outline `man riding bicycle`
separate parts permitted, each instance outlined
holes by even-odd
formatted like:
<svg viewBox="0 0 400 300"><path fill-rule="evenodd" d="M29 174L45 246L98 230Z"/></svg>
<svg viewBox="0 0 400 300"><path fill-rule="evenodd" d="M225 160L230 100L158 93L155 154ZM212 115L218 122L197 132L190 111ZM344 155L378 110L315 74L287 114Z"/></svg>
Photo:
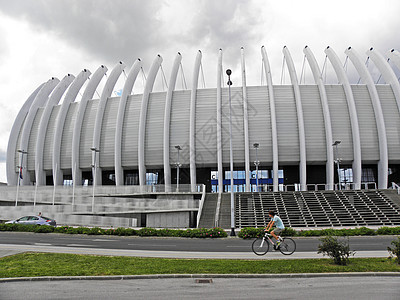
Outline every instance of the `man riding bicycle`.
<svg viewBox="0 0 400 300"><path fill-rule="evenodd" d="M279 246L281 239L279 236L285 227L280 217L276 215L276 214L274 210L270 210L269 212L269 216L271 219L266 228L265 229L266 232L269 232L275 224L276 228L270 232L273 237L277 240L277 245Z"/></svg>

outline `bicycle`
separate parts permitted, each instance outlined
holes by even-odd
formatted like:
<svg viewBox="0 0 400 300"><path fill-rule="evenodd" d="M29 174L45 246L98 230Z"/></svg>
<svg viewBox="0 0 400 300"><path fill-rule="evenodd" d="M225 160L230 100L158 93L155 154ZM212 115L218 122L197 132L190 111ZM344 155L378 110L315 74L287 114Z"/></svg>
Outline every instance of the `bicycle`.
<svg viewBox="0 0 400 300"><path fill-rule="evenodd" d="M290 255L294 253L296 249L296 244L294 240L293 239L284 237L284 238L279 237L280 241L275 244L271 239L272 234L266 233L263 237L259 237L255 240L253 241L252 246L252 251L257 255L262 256L260 255L264 255L269 251L270 245L271 244L272 244L274 248L274 250L278 250L284 255Z"/></svg>

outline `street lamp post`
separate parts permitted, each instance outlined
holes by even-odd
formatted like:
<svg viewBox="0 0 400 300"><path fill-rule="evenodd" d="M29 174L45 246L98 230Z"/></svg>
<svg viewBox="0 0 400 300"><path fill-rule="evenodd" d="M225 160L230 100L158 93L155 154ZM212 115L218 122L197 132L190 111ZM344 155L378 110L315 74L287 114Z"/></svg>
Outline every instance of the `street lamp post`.
<svg viewBox="0 0 400 300"><path fill-rule="evenodd" d="M332 146L335 146L336 158L334 162L337 164L338 181L339 183L339 190L341 190L341 186L340 169L340 165L341 159L339 158L338 145L342 143L341 142L339 139L332 144Z"/></svg>
<svg viewBox="0 0 400 300"><path fill-rule="evenodd" d="M96 157L98 152L100 152L100 150L95 147L91 147L90 150L92 151L93 155L93 162L92 166L93 170L93 182L92 187L93 185L92 203L92 213L94 213L94 206L95 188L96 182L97 164L97 157Z"/></svg>
<svg viewBox="0 0 400 300"><path fill-rule="evenodd" d="M232 72L229 68L228 70L227 68L226 73L228 76L228 82L227 82L229 94L229 121L230 143L230 173L231 201L231 236L235 236L235 222L234 201L234 193L233 188L234 190L233 166L233 157L232 136L232 114L231 93L231 89L232 81L230 80L230 76Z"/></svg>
<svg viewBox="0 0 400 300"><path fill-rule="evenodd" d="M29 152L20 149L16 151L20 153L21 153L21 157L19 169L17 184L16 196L16 200L15 205L16 207L18 203L19 193L20 179L22 179L23 165L23 160L24 154L26 154Z"/></svg>
<svg viewBox="0 0 400 300"><path fill-rule="evenodd" d="M255 148L256 152L256 161L254 163L256 167L256 191L258 192L259 190L258 185L259 187L258 172L258 167L260 163L258 159L258 153L259 143L255 143L253 144L253 148Z"/></svg>
<svg viewBox="0 0 400 300"><path fill-rule="evenodd" d="M176 145L175 147L177 150L177 160L176 164L177 172L177 182L176 191L179 192L179 174L180 166L181 166L179 157L180 151L181 149L182 151L182 149L180 145Z"/></svg>

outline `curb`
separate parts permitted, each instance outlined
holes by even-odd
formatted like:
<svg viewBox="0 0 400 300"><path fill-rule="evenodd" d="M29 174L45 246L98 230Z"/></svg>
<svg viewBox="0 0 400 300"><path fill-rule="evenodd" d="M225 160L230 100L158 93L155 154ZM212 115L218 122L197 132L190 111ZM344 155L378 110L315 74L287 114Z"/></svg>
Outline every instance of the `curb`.
<svg viewBox="0 0 400 300"><path fill-rule="evenodd" d="M0 283L31 281L56 281L79 280L128 280L151 279L165 279L210 278L226 278L249 279L263 278L267 279L272 278L307 278L330 277L400 277L400 272L350 272L348 273L301 273L279 274L166 274L144 275L125 275L103 276L55 276L33 277L0 278Z"/></svg>

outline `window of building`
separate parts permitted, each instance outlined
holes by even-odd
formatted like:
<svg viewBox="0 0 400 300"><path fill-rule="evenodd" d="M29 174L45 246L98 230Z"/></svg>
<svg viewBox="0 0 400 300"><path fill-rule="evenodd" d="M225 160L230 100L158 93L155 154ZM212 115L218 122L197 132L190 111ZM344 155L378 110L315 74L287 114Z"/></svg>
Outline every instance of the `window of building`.
<svg viewBox="0 0 400 300"><path fill-rule="evenodd" d="M344 168L339 170L340 172L340 178L341 182L345 184L348 183L352 183L353 181L353 177L352 168Z"/></svg>
<svg viewBox="0 0 400 300"><path fill-rule="evenodd" d="M150 173L146 173L146 185L154 185L158 184L158 172L148 172Z"/></svg>
<svg viewBox="0 0 400 300"><path fill-rule="evenodd" d="M137 185L139 184L139 180L138 175L137 173L127 173L125 177L125 185Z"/></svg>
<svg viewBox="0 0 400 300"><path fill-rule="evenodd" d="M375 178L374 173L372 168L363 168L362 171L362 176L361 181L364 182L375 182Z"/></svg>

